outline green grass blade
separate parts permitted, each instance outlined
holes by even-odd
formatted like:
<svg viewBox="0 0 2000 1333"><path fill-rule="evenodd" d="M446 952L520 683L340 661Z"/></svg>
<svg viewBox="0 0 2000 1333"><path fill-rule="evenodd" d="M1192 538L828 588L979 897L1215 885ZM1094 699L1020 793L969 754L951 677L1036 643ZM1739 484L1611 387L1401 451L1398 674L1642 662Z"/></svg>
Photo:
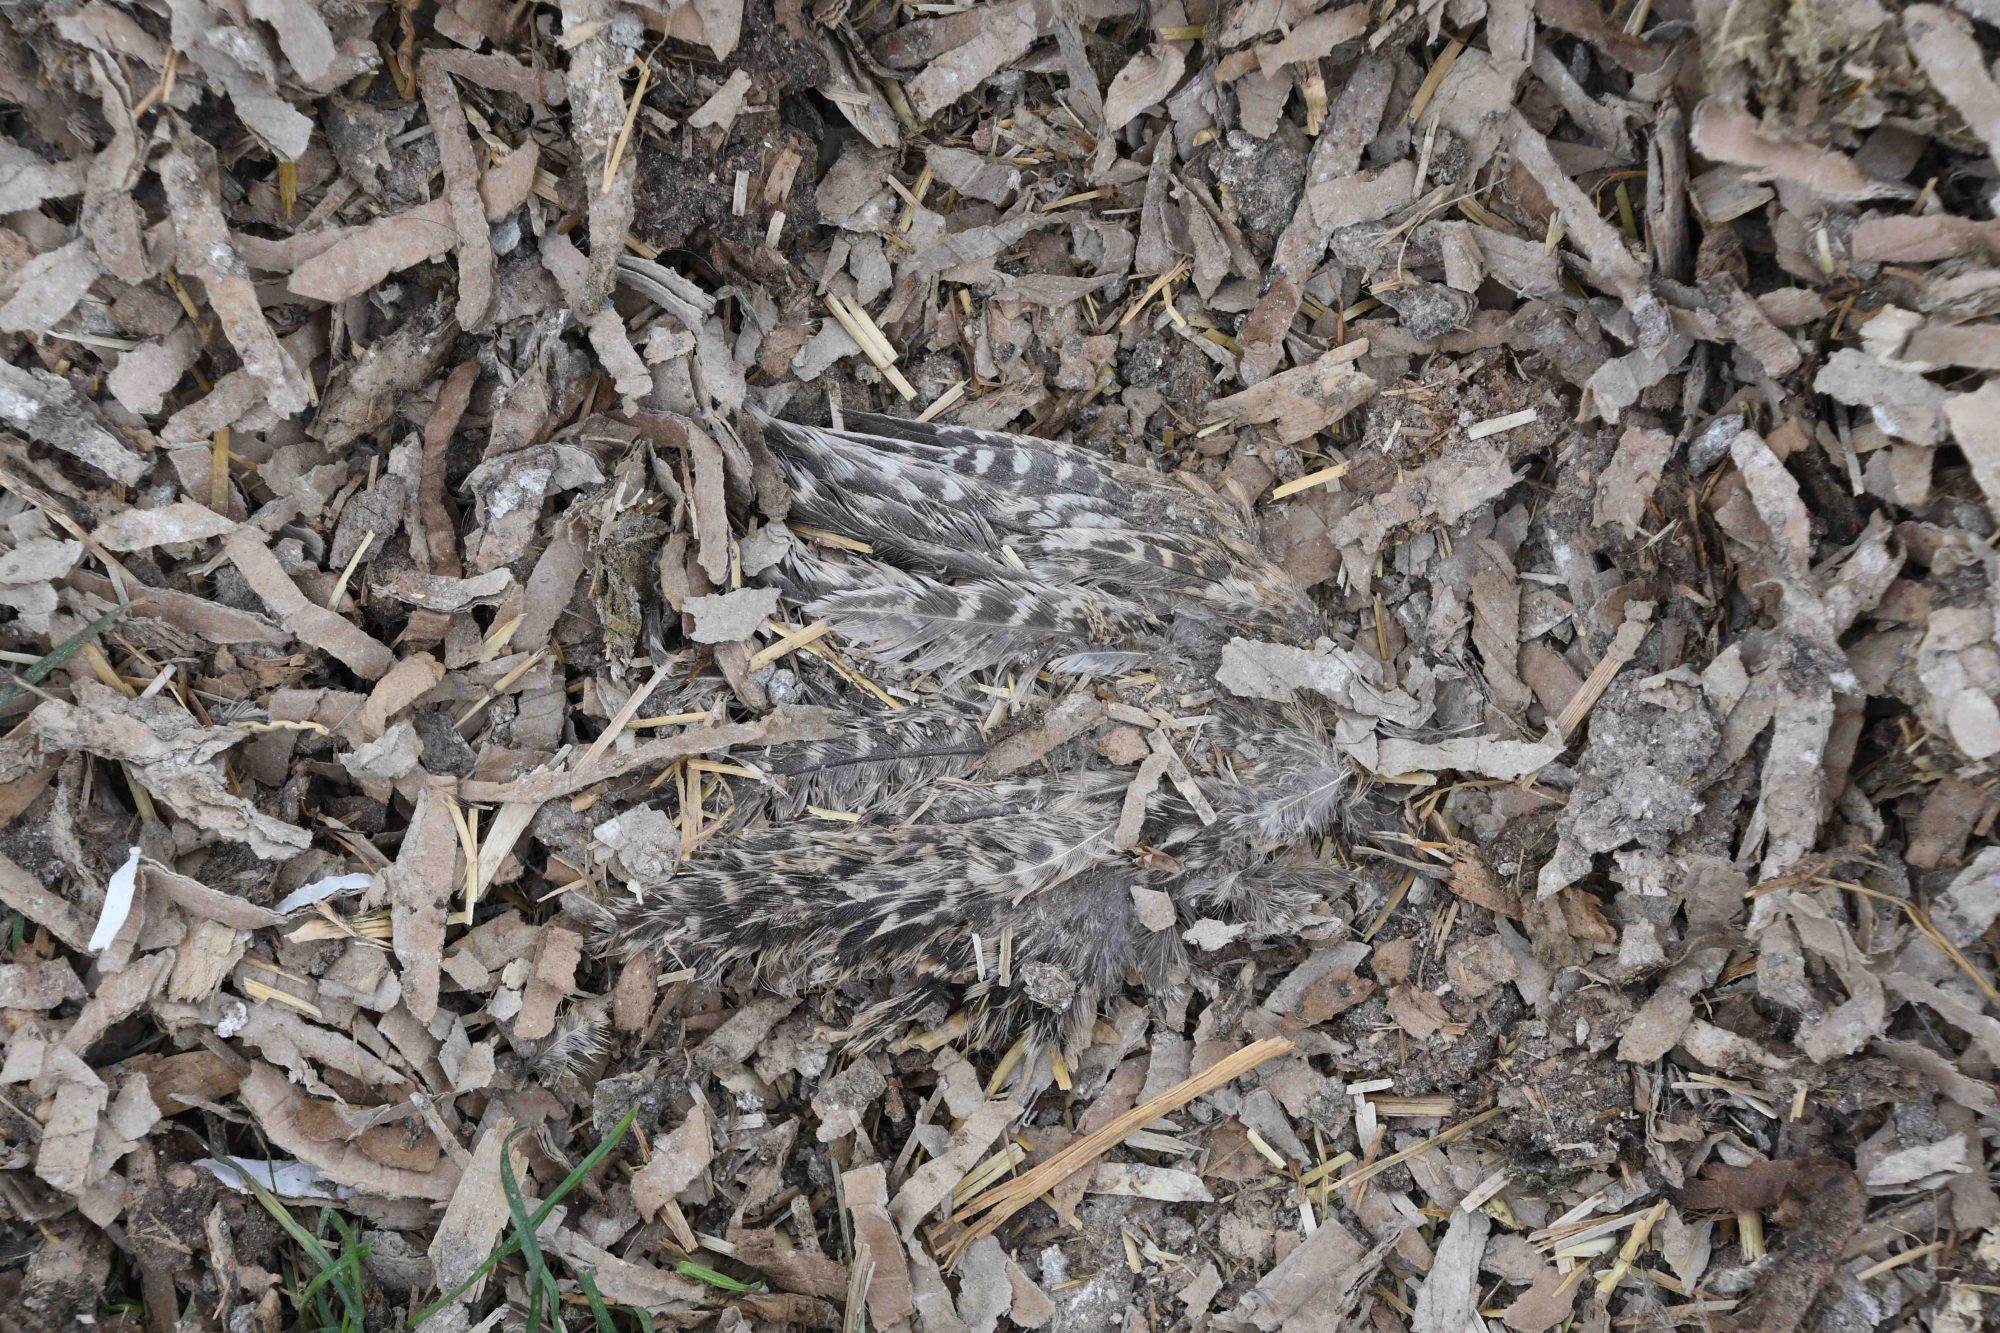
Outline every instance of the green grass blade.
<svg viewBox="0 0 2000 1333"><path fill-rule="evenodd" d="M359 1241L357 1233L340 1214L330 1208L322 1208L314 1236L321 1244L320 1254L324 1254L324 1232L329 1222L340 1235L341 1254L329 1264L324 1263L303 1290L302 1297L313 1300L320 1309L325 1310L322 1288L328 1286L341 1295L344 1306L353 1309L365 1305L361 1266L369 1247Z"/></svg>
<svg viewBox="0 0 2000 1333"><path fill-rule="evenodd" d="M588 1302L595 1322L597 1333L616 1333L616 1328L609 1309L603 1300L591 1275L586 1272L577 1272L578 1281Z"/></svg>
<svg viewBox="0 0 2000 1333"><path fill-rule="evenodd" d="M751 1293L758 1289L759 1284L742 1281L714 1269L706 1267L688 1260L682 1260L677 1265L677 1272L723 1290L738 1294Z"/></svg>
<svg viewBox="0 0 2000 1333"><path fill-rule="evenodd" d="M101 615L15 676L17 682L0 691L0 708L4 708L25 691L25 686L37 684L51 672L98 637L126 614L126 608L120 605Z"/></svg>
<svg viewBox="0 0 2000 1333"><path fill-rule="evenodd" d="M610 1135L584 1158L535 1211L530 1219L534 1227L538 1227L576 1186L607 1157L631 1128L638 1110L636 1105L622 1116ZM510 1237L473 1272L451 1291L418 1312L410 1326L413 1330L464 1294L500 1263L518 1251L519 1239Z"/></svg>
<svg viewBox="0 0 2000 1333"><path fill-rule="evenodd" d="M499 1157L499 1167L502 1189L514 1227L517 1246L527 1266L530 1300L526 1333L538 1333L543 1295L550 1284L550 1276L535 1232L537 1224L529 1213L512 1165L510 1149L513 1138L525 1131L517 1129L506 1139Z"/></svg>
<svg viewBox="0 0 2000 1333"><path fill-rule="evenodd" d="M315 1299L323 1286L331 1285L340 1298L343 1309L337 1328L358 1333L363 1329L365 1304L358 1283L347 1282L346 1258L335 1260L320 1238L300 1225L281 1201L231 1158L217 1153L216 1158L229 1166L247 1185L260 1204L313 1261L318 1270L295 1302L303 1315L305 1301L312 1300L321 1311L322 1327L335 1327L323 1299ZM350 1262L358 1266L359 1255Z"/></svg>

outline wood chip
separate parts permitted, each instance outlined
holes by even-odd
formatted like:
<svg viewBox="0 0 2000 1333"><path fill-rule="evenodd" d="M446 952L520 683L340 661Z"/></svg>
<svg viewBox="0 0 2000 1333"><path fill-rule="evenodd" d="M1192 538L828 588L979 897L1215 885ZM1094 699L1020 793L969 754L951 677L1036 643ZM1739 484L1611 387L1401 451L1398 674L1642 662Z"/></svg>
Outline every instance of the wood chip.
<svg viewBox="0 0 2000 1333"><path fill-rule="evenodd" d="M176 220L182 271L200 280L229 340L250 373L262 383L271 409L283 417L298 413L308 405L311 394L299 370L273 333L241 258L232 246L229 228L219 202L218 171L214 149L179 126L161 170L161 182Z"/></svg>
<svg viewBox="0 0 2000 1333"><path fill-rule="evenodd" d="M371 680L381 677L395 663L391 650L359 630L347 620L312 603L299 590L255 531L239 527L224 538L224 549L253 592L290 632L339 660L358 675Z"/></svg>

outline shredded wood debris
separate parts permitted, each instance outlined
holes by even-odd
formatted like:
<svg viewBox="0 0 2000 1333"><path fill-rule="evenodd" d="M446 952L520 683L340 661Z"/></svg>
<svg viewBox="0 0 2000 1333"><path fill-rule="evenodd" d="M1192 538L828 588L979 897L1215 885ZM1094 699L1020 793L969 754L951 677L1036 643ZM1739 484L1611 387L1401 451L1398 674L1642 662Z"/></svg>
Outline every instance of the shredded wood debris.
<svg viewBox="0 0 2000 1333"><path fill-rule="evenodd" d="M953 3L253 0L241 5L15 6L0 42L0 1010L0 1323L11 1329L701 1328L1199 1330L1905 1329L1955 1333L2000 1326L2000 1196L1993 1187L2000 777L2000 216L2000 4L1282 0Z"/></svg>

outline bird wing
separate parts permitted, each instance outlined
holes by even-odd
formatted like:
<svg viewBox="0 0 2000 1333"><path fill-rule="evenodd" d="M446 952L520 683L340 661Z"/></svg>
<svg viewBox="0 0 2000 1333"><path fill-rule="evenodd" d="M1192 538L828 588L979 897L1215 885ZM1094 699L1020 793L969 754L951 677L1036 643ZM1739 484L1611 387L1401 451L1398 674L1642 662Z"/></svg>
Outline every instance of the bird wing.
<svg viewBox="0 0 2000 1333"><path fill-rule="evenodd" d="M839 559L803 552L784 569L793 592L846 639L916 671L966 672L991 667L1046 664L1051 658L1108 650L1135 664L1165 645L1169 618L1194 618L1233 631L1291 636L1314 622L1312 608L1282 571L1265 559L1227 506L1154 473L1036 437L867 416L841 431L766 420L763 437L793 483L793 517L867 548Z"/></svg>
<svg viewBox="0 0 2000 1333"><path fill-rule="evenodd" d="M1243 755L1208 781L1213 807L1170 782L1137 792L1145 839L1161 856L1141 868L1116 837L1133 776L1083 762L1024 781L979 773L987 697L957 686L971 672L1004 669L1117 675L1147 665L1174 691L1173 667L1241 632L1307 638L1323 627L1311 605L1261 553L1228 507L1159 475L1039 438L866 416L840 431L764 420L761 433L792 486L791 520L841 539L828 545L798 542L771 575L845 647L865 652L888 675L929 676L920 707L879 709L857 690L839 736L771 752L759 763L775 791L764 815L709 843L623 921L625 948L659 947L715 969L741 963L771 978L820 987L885 972L900 979L895 995L859 1028L879 1034L912 1017L945 985L958 986L979 1023L1026 1024L1042 1038L1069 1046L1086 1038L1099 1001L1135 965L1179 968L1179 936L1135 924L1132 887L1181 885L1189 903L1274 922L1296 916L1317 894L1303 878L1268 866L1270 846L1322 831L1348 792L1348 763L1314 734L1267 736L1261 706L1223 698L1207 739ZM798 821L807 806L833 807L851 822Z"/></svg>

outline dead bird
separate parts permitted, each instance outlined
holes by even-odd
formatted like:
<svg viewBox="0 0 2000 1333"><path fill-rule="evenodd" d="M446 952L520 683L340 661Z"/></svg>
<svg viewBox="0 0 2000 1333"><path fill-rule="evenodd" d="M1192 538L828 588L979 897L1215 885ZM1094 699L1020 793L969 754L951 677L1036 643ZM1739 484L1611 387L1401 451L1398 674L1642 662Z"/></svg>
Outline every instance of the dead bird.
<svg viewBox="0 0 2000 1333"><path fill-rule="evenodd" d="M1296 853L1349 818L1361 790L1350 762L1330 741L1331 711L1233 697L1215 690L1215 666L1232 636L1309 643L1327 628L1311 602L1259 550L1235 510L1170 478L1034 437L868 416L834 430L765 420L762 438L791 482L791 523L836 536L832 545L797 541L766 577L875 673L917 685L918 705L888 709L871 693L828 675L847 719L837 739L779 748L749 759L772 787L756 823L709 842L622 912L616 941L626 954L650 948L715 972L739 964L764 981L807 990L887 977L891 996L863 1011L847 1035L870 1042L961 1004L975 1039L1030 1041L1073 1054L1087 1043L1102 1002L1134 973L1149 990L1170 991L1189 974L1182 929L1203 918L1261 936L1327 924L1339 872ZM1083 715L1102 720L1110 702L1155 718L1138 771L1112 765L1084 735L1052 753L1046 775L994 772L981 722L1011 670L1015 690L1043 672L1058 694L1084 690ZM854 823L801 817L809 806L839 810Z"/></svg>

